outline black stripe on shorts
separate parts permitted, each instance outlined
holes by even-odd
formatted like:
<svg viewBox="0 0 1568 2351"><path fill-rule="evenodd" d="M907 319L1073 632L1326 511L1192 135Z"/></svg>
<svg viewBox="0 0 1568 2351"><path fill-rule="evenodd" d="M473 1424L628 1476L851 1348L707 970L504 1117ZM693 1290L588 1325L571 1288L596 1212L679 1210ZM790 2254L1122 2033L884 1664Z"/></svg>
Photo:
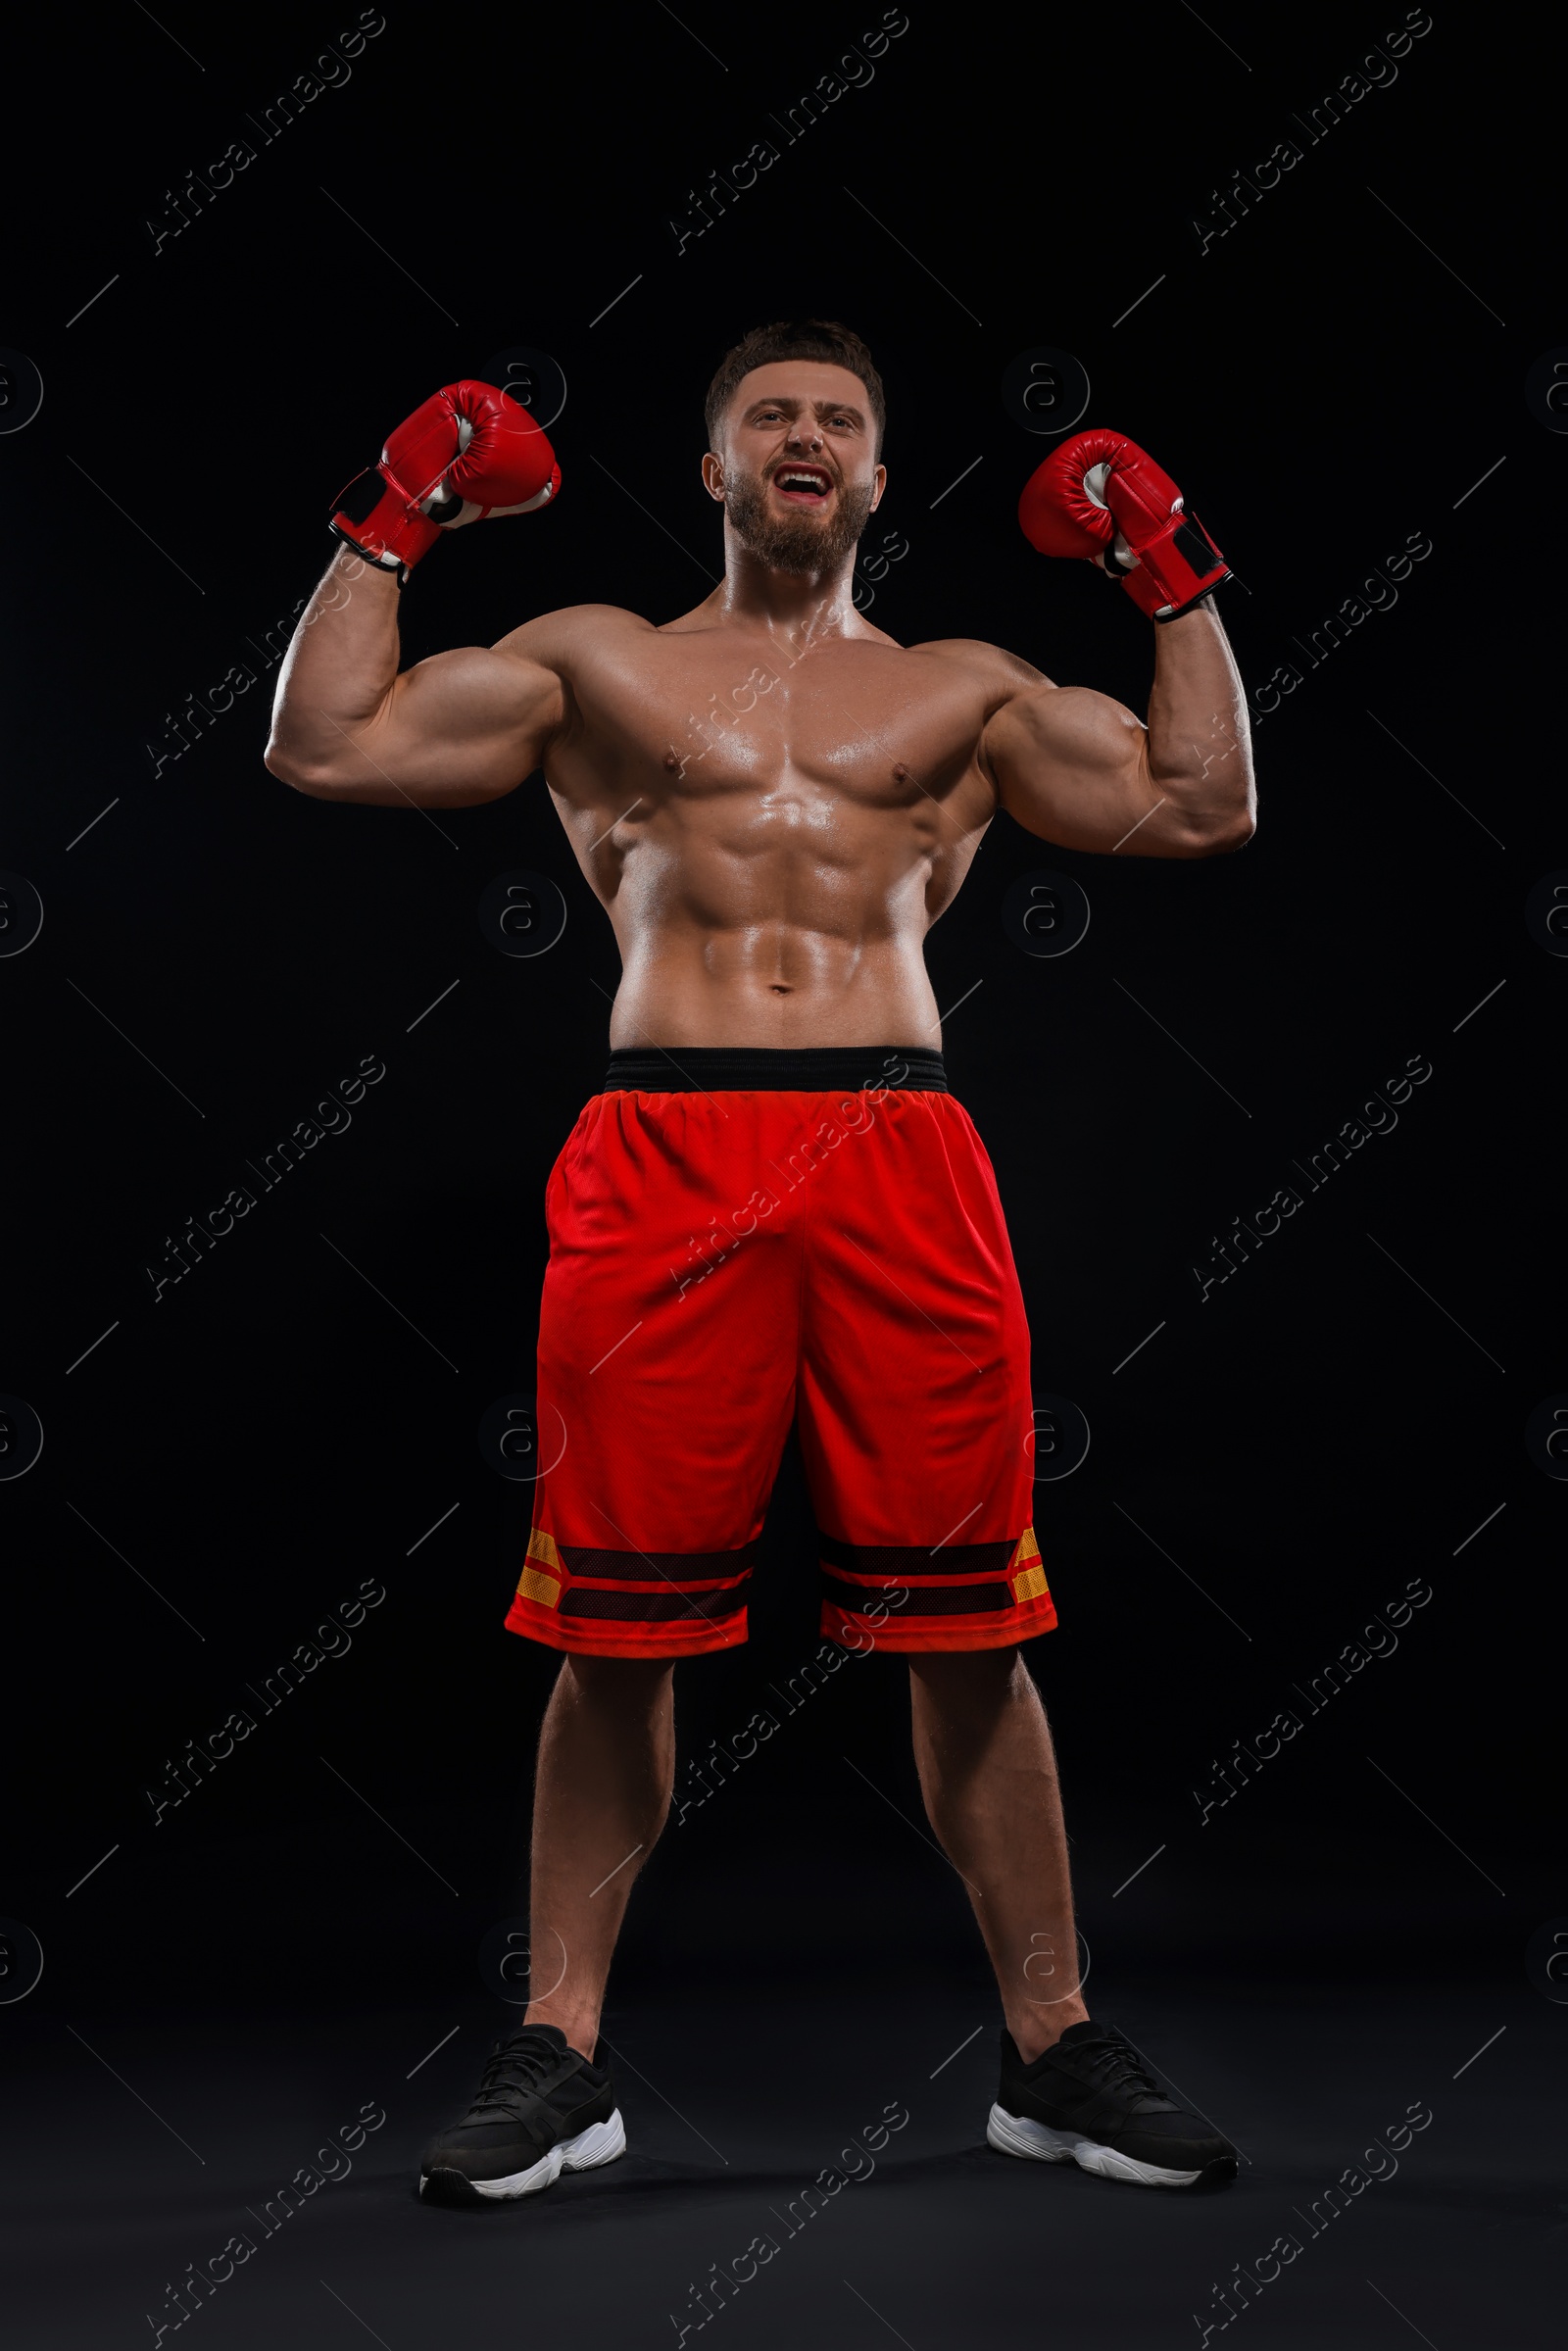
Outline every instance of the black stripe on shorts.
<svg viewBox="0 0 1568 2351"><path fill-rule="evenodd" d="M1017 1546L1014 1539L955 1545L858 1545L818 1533L818 1556L823 1565L837 1567L855 1575L886 1578L912 1585L949 1582L957 1575L1004 1573Z"/></svg>
<svg viewBox="0 0 1568 2351"><path fill-rule="evenodd" d="M574 1585L563 1593L559 1606L562 1616L645 1623L689 1619L720 1624L736 1616L744 1608L744 1592L718 1591L688 1594L677 1592L617 1592Z"/></svg>
<svg viewBox="0 0 1568 2351"><path fill-rule="evenodd" d="M644 1552L601 1549L557 1543L558 1554L572 1576L601 1581L651 1582L655 1576L665 1576L679 1589L702 1583L726 1582L751 1572L758 1545L753 1542L729 1550L702 1553L670 1551Z"/></svg>
<svg viewBox="0 0 1568 2351"><path fill-rule="evenodd" d="M602 1092L842 1091L881 1090L950 1092L941 1052L929 1048L873 1046L850 1048L682 1048L673 1053L654 1048L612 1050Z"/></svg>
<svg viewBox="0 0 1568 2351"><path fill-rule="evenodd" d="M982 1581L965 1585L942 1585L911 1582L899 1588L907 1591L909 1603L900 1621L931 1615L977 1614L1009 1610L1017 1604L1008 1582ZM827 1572L823 1576L824 1594L850 1613L867 1613L873 1606L881 1608L889 1589L852 1584Z"/></svg>

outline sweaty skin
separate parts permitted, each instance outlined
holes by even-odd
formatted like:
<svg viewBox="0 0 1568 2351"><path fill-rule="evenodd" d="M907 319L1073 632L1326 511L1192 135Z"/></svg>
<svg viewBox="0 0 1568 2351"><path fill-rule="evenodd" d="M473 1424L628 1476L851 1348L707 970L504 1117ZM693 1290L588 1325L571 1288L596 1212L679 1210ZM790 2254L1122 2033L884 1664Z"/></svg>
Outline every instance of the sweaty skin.
<svg viewBox="0 0 1568 2351"><path fill-rule="evenodd" d="M573 607L529 621L490 648L444 653L400 674L396 581L346 551L335 557L297 632L280 676L268 767L308 795L389 806L461 808L509 794L540 767L583 871L613 924L625 968L610 1025L612 1047L941 1046L922 940L956 891L998 807L1043 840L1105 854L1194 857L1241 845L1253 829L1253 795L1246 699L1219 621L1206 604L1154 631L1154 676L1147 728L1120 704L1085 688L1058 688L1021 659L967 639L904 648L856 612L851 598L856 536L886 486L863 385L837 366L795 361L759 367L741 381L702 469L709 494L725 506L725 579L698 608L660 626L612 606ZM1084 2018L1065 1837L1050 1733L1037 1689L1016 1648L910 1658L911 1732L928 1816L968 1891L995 1969L1007 2025L1026 2063ZM612 1951L633 1881L668 1815L674 1763L671 1662L564 1656L541 1731L534 1802L529 1919L539 1977L524 2022L556 2024L591 2058ZM780 483L798 465L817 472L815 491Z"/></svg>
<svg viewBox="0 0 1568 2351"><path fill-rule="evenodd" d="M612 1046L941 1045L940 1024L922 955L924 934L954 897L999 806L1042 839L1115 854L1190 857L1240 845L1252 831L1253 802L1245 697L1219 621L1206 605L1154 631L1155 678L1147 730L1121 704L1085 688L1059 688L1014 655L963 638L903 648L853 609L854 544L837 551L846 513L875 509L886 486L863 386L845 368L789 361L744 377L703 470L708 493L725 506L725 579L694 611L659 625L612 606L568 607L526 622L491 647L441 654L399 674L396 582L345 551L334 559L297 633L280 677L268 766L308 795L392 806L464 808L506 795L540 767L583 872L613 924L624 967L611 1025ZM795 465L818 472L816 494L779 486Z"/></svg>

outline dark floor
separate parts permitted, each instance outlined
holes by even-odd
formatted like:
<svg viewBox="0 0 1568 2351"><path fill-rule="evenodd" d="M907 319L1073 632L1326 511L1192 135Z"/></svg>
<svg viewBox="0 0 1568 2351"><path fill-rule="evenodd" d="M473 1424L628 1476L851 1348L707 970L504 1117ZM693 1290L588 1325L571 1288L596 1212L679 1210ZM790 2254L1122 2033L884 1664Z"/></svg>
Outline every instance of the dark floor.
<svg viewBox="0 0 1568 2351"><path fill-rule="evenodd" d="M394 2351L452 2351L481 2344L673 2345L710 2325L733 2350L888 2344L942 2351L972 2343L1072 2351L1197 2342L1229 2329L1214 2287L1260 2264L1269 2280L1234 2320L1250 2345L1527 2350L1562 2339L1550 2293L1568 2237L1568 2190L1543 2097L1564 2018L1527 1985L1477 2003L1459 1988L1257 1983L1117 1997L1114 2018L1246 2151L1235 2185L1195 2196L1140 2190L992 2155L982 2137L994 2082L994 2019L970 1987L914 1994L895 1954L900 1988L865 1980L861 2002L777 1994L721 2012L688 1994L610 2016L629 2157L519 2205L476 2212L423 2209L415 2197L417 2149L430 2127L465 2104L479 2055L506 2013L476 1992L466 2013L374 2011L238 2030L232 2018L127 2025L109 2002L72 2028L39 2009L13 2078L6 2137L9 2339L18 2351L74 2351L172 2338L178 2314L167 2290L241 2231L256 2249L187 2321L210 2351L262 2345L347 2351L369 2336ZM1413 2110L1433 2119L1328 2223L1323 2192ZM777 2247L709 2321L692 2291L762 2237ZM332 2178L279 2224L276 2191L318 2154ZM328 2146L363 2111L386 2113L347 2170ZM805 2220L800 2191L831 2166L859 2174ZM873 2160L853 2149L889 2110L908 2116ZM1282 2234L1301 2248L1276 2276L1267 2253Z"/></svg>

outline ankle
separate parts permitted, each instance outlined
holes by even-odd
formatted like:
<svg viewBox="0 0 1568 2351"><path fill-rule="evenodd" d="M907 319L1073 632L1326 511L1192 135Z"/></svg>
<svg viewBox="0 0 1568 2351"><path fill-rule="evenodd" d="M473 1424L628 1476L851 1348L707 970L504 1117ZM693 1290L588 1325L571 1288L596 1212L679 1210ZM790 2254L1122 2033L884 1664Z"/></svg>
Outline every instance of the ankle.
<svg viewBox="0 0 1568 2351"><path fill-rule="evenodd" d="M1009 2017L1006 2023L1025 2065L1031 2064L1053 2046L1069 2028L1088 2019L1088 2009L1079 1997L1054 2004L1049 2017L1038 2011L1029 2011L1019 2017Z"/></svg>
<svg viewBox="0 0 1568 2351"><path fill-rule="evenodd" d="M522 2026L552 2026L562 2032L569 2047L589 2062L593 2062L598 2034L598 2015L563 2010L550 2000L530 2001L524 2012Z"/></svg>

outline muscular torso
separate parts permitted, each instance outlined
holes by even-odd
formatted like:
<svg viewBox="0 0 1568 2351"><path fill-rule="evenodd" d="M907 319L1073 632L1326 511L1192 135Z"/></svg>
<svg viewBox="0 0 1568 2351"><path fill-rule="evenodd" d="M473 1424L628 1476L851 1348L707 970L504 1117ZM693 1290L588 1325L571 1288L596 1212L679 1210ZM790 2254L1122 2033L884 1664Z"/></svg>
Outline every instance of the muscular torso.
<svg viewBox="0 0 1568 2351"><path fill-rule="evenodd" d="M543 661L563 679L566 709L545 758L546 780L582 869L612 918L625 966L610 1028L612 1046L941 1045L939 1015L921 954L925 932L956 892L997 804L978 753L988 716L1039 673L989 647L961 641L906 650L878 632L823 635L808 646L762 626L698 612L660 629L616 609L587 607L535 620L497 649Z"/></svg>

